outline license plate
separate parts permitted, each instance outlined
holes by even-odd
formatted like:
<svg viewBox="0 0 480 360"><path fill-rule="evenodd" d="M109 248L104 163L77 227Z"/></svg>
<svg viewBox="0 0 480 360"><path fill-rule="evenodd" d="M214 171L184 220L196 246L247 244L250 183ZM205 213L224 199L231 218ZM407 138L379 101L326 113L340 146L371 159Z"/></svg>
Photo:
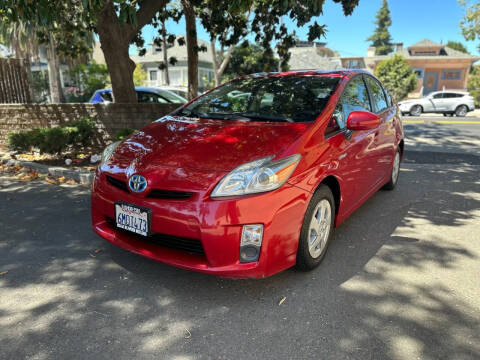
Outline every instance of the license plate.
<svg viewBox="0 0 480 360"><path fill-rule="evenodd" d="M144 208L136 205L120 202L116 202L115 205L115 211L116 225L117 227L140 235L147 236L150 234L151 218L151 209Z"/></svg>

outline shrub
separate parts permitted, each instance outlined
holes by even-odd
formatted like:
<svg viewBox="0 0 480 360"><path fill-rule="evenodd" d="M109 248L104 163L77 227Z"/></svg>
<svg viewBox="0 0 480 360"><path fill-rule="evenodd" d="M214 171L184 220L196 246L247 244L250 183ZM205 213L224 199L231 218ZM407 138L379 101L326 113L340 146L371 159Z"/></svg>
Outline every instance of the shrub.
<svg viewBox="0 0 480 360"><path fill-rule="evenodd" d="M29 137L27 132L12 132L8 134L8 147L12 150L23 152L29 151L31 147L30 137Z"/></svg>
<svg viewBox="0 0 480 360"><path fill-rule="evenodd" d="M57 127L49 129L44 129L44 137L42 142L39 146L40 152L53 154L56 153L58 154L65 150L69 142L69 134L71 130L67 128Z"/></svg>
<svg viewBox="0 0 480 360"><path fill-rule="evenodd" d="M116 132L115 137L118 140L122 140L126 138L132 134L136 131L135 129L125 128L126 129L122 129Z"/></svg>
<svg viewBox="0 0 480 360"><path fill-rule="evenodd" d="M20 132L13 132L8 135L8 144L10 149L23 152L28 151L33 147L38 148L41 153L60 153L66 150L69 145L75 147L84 147L90 145L95 134L95 124L92 119L85 117L80 120L61 127L33 129L28 131Z"/></svg>

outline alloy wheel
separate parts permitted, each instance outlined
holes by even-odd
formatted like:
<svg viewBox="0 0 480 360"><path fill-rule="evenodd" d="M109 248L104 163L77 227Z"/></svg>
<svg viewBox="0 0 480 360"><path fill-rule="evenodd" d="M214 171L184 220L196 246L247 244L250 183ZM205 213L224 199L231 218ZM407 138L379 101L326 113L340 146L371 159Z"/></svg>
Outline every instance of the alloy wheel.
<svg viewBox="0 0 480 360"><path fill-rule="evenodd" d="M328 240L331 229L331 222L332 210L330 202L326 199L322 199L316 206L311 219L308 234L309 238L308 239L309 243L308 244L309 252L312 258L318 258L323 252L327 244L327 240Z"/></svg>

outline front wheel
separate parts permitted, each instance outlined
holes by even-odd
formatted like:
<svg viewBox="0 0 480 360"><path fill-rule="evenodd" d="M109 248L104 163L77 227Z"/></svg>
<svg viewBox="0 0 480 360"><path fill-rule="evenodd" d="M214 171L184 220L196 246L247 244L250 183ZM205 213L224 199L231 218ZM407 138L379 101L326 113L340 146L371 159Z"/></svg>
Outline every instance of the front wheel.
<svg viewBox="0 0 480 360"><path fill-rule="evenodd" d="M468 111L468 110L467 106L463 105L459 105L455 111L455 115L458 117L465 117L467 115Z"/></svg>
<svg viewBox="0 0 480 360"><path fill-rule="evenodd" d="M335 204L332 192L328 186L321 184L313 196L307 209L302 226L297 253L296 265L298 269L306 271L311 270L318 266L324 258L328 245L333 235L334 222L335 216Z"/></svg>
<svg viewBox="0 0 480 360"><path fill-rule="evenodd" d="M397 149L394 160L392 168L391 175L389 182L382 187L386 190L393 190L397 184L400 171L400 149Z"/></svg>

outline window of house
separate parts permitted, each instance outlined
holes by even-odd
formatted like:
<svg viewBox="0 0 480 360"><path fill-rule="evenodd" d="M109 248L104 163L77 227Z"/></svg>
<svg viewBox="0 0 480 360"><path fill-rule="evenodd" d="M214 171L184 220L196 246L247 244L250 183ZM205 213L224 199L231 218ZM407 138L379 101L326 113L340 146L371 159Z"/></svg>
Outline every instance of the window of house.
<svg viewBox="0 0 480 360"><path fill-rule="evenodd" d="M412 69L415 73L419 79L422 79L424 74L424 69L422 68L412 68Z"/></svg>
<svg viewBox="0 0 480 360"><path fill-rule="evenodd" d="M461 79L462 71L460 70L443 70L442 73L442 79L447 80L459 80Z"/></svg>
<svg viewBox="0 0 480 360"><path fill-rule="evenodd" d="M182 83L182 75L181 70L169 70L169 74L171 85L181 85Z"/></svg>
<svg viewBox="0 0 480 360"><path fill-rule="evenodd" d="M363 80L362 76L356 76L347 84L327 127L325 133L327 135L343 129L346 127L346 121L349 115L353 111L372 111L366 86Z"/></svg>
<svg viewBox="0 0 480 360"><path fill-rule="evenodd" d="M377 113L381 112L388 108L388 105L383 88L375 79L369 76L366 76L366 81L369 87L372 103L373 107Z"/></svg>
<svg viewBox="0 0 480 360"><path fill-rule="evenodd" d="M156 70L152 70L149 72L150 80L152 81L156 81L157 79L157 72Z"/></svg>

